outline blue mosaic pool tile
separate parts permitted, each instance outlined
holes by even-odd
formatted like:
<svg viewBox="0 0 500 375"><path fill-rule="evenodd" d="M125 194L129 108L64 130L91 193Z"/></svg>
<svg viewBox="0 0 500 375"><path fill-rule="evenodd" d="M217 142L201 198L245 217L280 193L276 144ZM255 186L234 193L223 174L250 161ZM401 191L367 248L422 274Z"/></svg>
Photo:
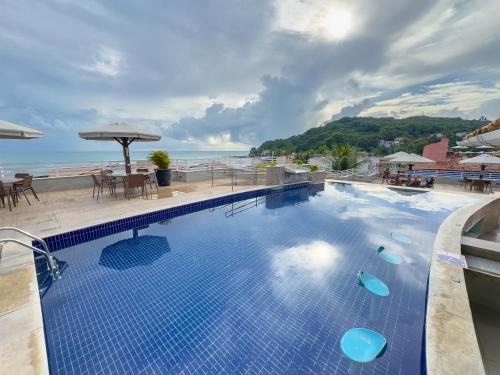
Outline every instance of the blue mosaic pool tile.
<svg viewBox="0 0 500 375"><path fill-rule="evenodd" d="M373 193L347 186L333 185L318 193L309 188L252 197L241 200L217 200L215 205L199 205L152 214L157 219L172 218L168 222L152 224L149 216L132 218L132 222L140 225L135 238L127 222L117 222L97 228L86 228L84 235L101 235L100 229L114 234L54 252L63 268L62 279L43 289L42 304L50 370L52 374L319 374L347 374L351 363L341 352L340 340L344 332L353 327L367 327L382 333L388 341L387 350L382 357L362 367L361 374L420 374L427 278L434 234L449 210L431 211L414 207L407 197L398 201L398 193L389 191ZM390 289L390 295L381 300L358 285L357 276L360 269L382 279ZM405 259L398 267L381 261L375 252L380 244ZM391 240L390 234L396 230L412 239L411 248ZM43 262L37 261L38 275L43 275ZM61 235L57 241L68 241L74 237ZM188 214L178 214L192 209L196 212ZM427 198L415 196L414 201Z"/></svg>
<svg viewBox="0 0 500 375"><path fill-rule="evenodd" d="M163 220L217 206L241 200L282 192L307 188L311 186L310 182L283 185L279 187L273 187L238 193L231 194L223 197L215 198L200 202L196 202L145 214L135 216L102 224L80 229L73 231L48 237L44 239L51 251L56 251L61 249L97 239L106 236L128 230L141 225L148 225ZM37 241L33 241L33 246L42 248L41 244Z"/></svg>

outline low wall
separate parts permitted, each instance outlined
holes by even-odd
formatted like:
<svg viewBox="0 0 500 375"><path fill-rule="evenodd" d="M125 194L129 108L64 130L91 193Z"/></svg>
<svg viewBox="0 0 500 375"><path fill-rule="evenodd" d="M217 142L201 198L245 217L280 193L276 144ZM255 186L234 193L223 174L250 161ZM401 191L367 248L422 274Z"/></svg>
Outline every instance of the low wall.
<svg viewBox="0 0 500 375"><path fill-rule="evenodd" d="M471 374L480 375L485 373L471 312L468 294L463 270L438 261L436 251L441 250L461 255L461 242L462 234L469 229L479 218L484 216L483 222L485 232L494 223L498 222L498 208L500 204L500 198L492 196L483 198L480 202L465 207L454 212L442 223L436 236L429 278L427 313L426 318L426 357L427 373L436 375L449 374Z"/></svg>
<svg viewBox="0 0 500 375"><path fill-rule="evenodd" d="M92 178L89 174L84 176L57 177L39 178L33 179L33 187L36 192L44 192L66 190L70 189L87 188L92 188L94 185Z"/></svg>
<svg viewBox="0 0 500 375"><path fill-rule="evenodd" d="M314 183L323 182L326 177L326 172L314 172L292 173L286 172L285 168L280 166L266 168L266 185L275 185L286 184L309 181Z"/></svg>

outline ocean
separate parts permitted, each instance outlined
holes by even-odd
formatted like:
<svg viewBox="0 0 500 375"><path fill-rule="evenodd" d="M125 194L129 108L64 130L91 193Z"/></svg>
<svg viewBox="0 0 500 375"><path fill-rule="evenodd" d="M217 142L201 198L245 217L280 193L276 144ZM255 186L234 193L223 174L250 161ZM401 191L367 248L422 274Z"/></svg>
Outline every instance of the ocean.
<svg viewBox="0 0 500 375"><path fill-rule="evenodd" d="M60 151L20 152L0 152L0 177L9 177L16 172L28 172L36 175L46 175L49 169L58 168L67 166L88 165L100 165L112 162L123 162L123 154L121 150L113 151ZM248 151L171 151L169 153L171 160L192 160L193 162L197 159L219 159L233 156L238 157L248 156ZM131 161L138 160L146 160L150 151L141 151L130 149L130 153Z"/></svg>

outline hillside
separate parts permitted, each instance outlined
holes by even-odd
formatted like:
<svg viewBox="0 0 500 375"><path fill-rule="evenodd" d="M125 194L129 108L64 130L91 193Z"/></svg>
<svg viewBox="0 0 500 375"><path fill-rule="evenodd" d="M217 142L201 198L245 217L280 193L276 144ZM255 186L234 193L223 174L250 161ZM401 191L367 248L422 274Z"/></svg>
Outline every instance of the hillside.
<svg viewBox="0 0 500 375"><path fill-rule="evenodd" d="M283 139L278 139L265 142L257 148L251 149L251 155L259 155L266 151L271 151L278 155L296 152L300 153L318 151L326 146L330 148L335 144L348 144L356 146L360 149L378 154L386 154L398 150L420 153L424 145L438 139L437 134L442 134L450 139L450 145L462 138L455 133L470 132L488 123L488 120L467 120L456 118L418 116L399 119L392 118L354 117L345 117L308 130L302 134ZM388 147L380 146L380 140L392 141L397 138L403 138L400 145Z"/></svg>

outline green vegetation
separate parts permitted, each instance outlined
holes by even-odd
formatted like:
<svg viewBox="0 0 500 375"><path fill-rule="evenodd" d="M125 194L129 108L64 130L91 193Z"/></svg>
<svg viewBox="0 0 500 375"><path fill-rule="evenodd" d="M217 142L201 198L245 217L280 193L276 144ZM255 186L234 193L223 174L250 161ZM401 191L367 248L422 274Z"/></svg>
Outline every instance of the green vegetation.
<svg viewBox="0 0 500 375"><path fill-rule="evenodd" d="M265 170L267 167L272 166L276 166L276 163L274 162L265 162L267 163L262 163L257 165L255 168L255 169L260 170Z"/></svg>
<svg viewBox="0 0 500 375"><path fill-rule="evenodd" d="M358 151L356 147L353 147L347 144L342 145L334 145L331 152L332 162L332 169L337 170L344 170L354 168L358 165L359 162Z"/></svg>
<svg viewBox="0 0 500 375"><path fill-rule="evenodd" d="M470 132L488 123L488 120L464 120L460 118L430 117L418 116L401 119L389 118L355 117L347 117L327 123L321 126L309 129L305 133L287 138L264 142L261 146L250 151L250 156L257 156L267 151L279 156L298 152L300 160L305 161L307 156L315 154L326 154L335 145L349 144L354 146L359 150L370 152L381 155L392 153L398 151L421 153L425 144L439 141L438 133L448 138L452 145L463 137L455 135L457 133ZM400 146L390 147L382 147L378 144L382 140L391 141L397 138L401 138Z"/></svg>
<svg viewBox="0 0 500 375"><path fill-rule="evenodd" d="M320 169L318 165L312 164L313 165L309 165L310 171L312 172L316 172L320 170L318 169Z"/></svg>
<svg viewBox="0 0 500 375"><path fill-rule="evenodd" d="M160 150L156 150L158 151L153 151L149 154L148 159L155 165L160 169L167 169L171 166L171 161L167 152Z"/></svg>

